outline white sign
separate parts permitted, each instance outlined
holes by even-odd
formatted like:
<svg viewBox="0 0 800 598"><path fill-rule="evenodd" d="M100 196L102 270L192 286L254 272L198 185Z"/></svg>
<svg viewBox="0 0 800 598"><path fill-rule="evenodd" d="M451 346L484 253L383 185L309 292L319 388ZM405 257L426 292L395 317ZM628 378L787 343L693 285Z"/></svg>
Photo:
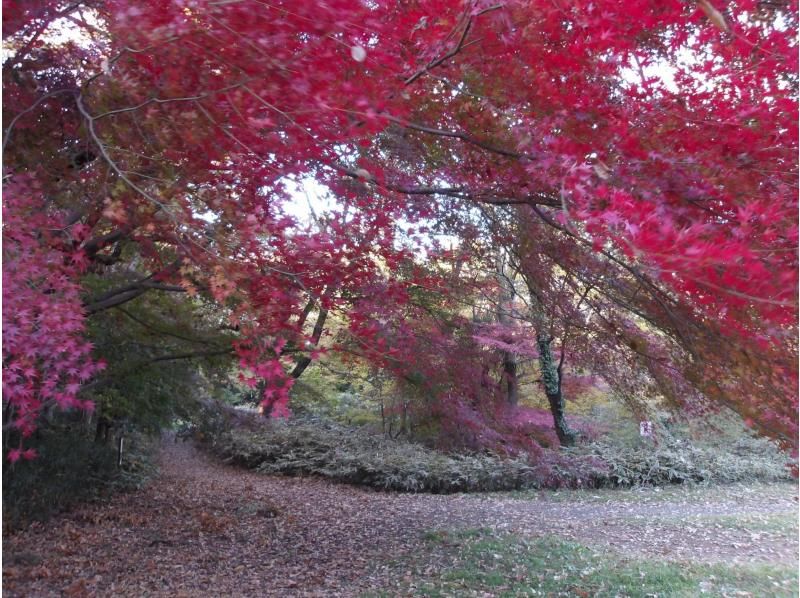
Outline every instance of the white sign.
<svg viewBox="0 0 800 598"><path fill-rule="evenodd" d="M653 435L653 423L650 421L640 421L640 436L645 437L649 437Z"/></svg>

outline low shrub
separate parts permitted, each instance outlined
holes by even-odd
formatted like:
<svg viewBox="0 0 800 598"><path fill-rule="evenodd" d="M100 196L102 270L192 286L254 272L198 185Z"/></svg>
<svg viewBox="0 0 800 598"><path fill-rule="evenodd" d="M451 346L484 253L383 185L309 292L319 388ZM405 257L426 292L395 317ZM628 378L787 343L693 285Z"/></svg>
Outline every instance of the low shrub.
<svg viewBox="0 0 800 598"><path fill-rule="evenodd" d="M749 436L740 437L724 449L715 445L692 444L687 439L667 436L657 443L642 443L638 446L617 445L608 440L594 442L563 451L544 451L533 460L524 455L509 459L488 454L445 454L405 440L390 438L316 418L297 418L290 420L262 421L257 425L239 426L209 437L212 450L227 462L266 473L290 475L319 475L335 481L399 491L441 493L494 491L560 487L620 487L705 482L721 483L782 481L792 479L787 464L788 458L769 441Z"/></svg>
<svg viewBox="0 0 800 598"><path fill-rule="evenodd" d="M138 488L155 473L154 459L155 441L149 437L134 433L126 434L121 468L117 464L117 447L95 442L86 431L62 424L41 428L26 446L37 449L38 457L30 461L21 460L3 467L3 528L9 531L23 527L33 521L42 521L79 503L93 500L117 491Z"/></svg>
<svg viewBox="0 0 800 598"><path fill-rule="evenodd" d="M662 485L691 482L730 483L741 482L773 482L793 479L789 468L790 459L767 440L745 435L724 446L705 443L693 443L686 439L667 436L660 439L658 443L643 444L639 447L621 446L610 441L599 441L572 449L567 452L579 457L593 457L604 463L607 469L595 479L595 486L615 486Z"/></svg>
<svg viewBox="0 0 800 598"><path fill-rule="evenodd" d="M398 491L441 493L507 490L540 487L549 472L531 465L525 458L505 459L489 455L447 455L410 442L367 433L329 422L296 420L267 422L258 430L235 429L219 436L212 445L215 452L228 462L267 473L293 475L320 475L336 481Z"/></svg>

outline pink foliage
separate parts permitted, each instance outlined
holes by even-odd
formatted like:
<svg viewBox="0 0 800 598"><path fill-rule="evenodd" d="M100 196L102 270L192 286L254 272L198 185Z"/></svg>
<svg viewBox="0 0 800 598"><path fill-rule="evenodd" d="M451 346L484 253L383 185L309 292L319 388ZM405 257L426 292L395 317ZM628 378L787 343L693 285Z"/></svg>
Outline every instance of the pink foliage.
<svg viewBox="0 0 800 598"><path fill-rule="evenodd" d="M63 225L63 214L48 211L44 197L34 181L28 177L16 177L4 185L3 207L3 400L10 405L12 412L12 425L20 431L23 438L32 435L41 411L55 406L61 409L91 409L94 405L77 397L81 385L104 366L91 360L91 345L83 338L84 318L79 285L75 279L74 252L70 243L65 243L63 237L69 230ZM35 453L18 450L8 455L9 460L30 459Z"/></svg>
<svg viewBox="0 0 800 598"><path fill-rule="evenodd" d="M524 358L534 359L538 357L538 350L536 344L536 331L529 325L522 325L518 322L514 324L502 324L498 323L486 324L481 324L475 327L473 338L477 344L494 350L514 353Z"/></svg>
<svg viewBox="0 0 800 598"><path fill-rule="evenodd" d="M496 355L504 351L535 357L531 333L436 320L414 301L420 289L449 301L448 275L415 267L412 258L428 220L446 222L475 256L486 252L482 230L468 214L459 223L454 204L506 204L519 207L514 225L492 242L528 248L520 267L546 284L536 259L561 238L558 269L594 286L643 317L657 332L645 333L640 321L616 311L599 291L587 296L594 320L575 308L572 316L587 329L576 352L611 384L644 363L649 374L618 383L639 394L658 386L685 404L733 404L765 433L797 445L797 106L794 80L797 70L796 3L729 2L720 18L710 18L704 5L675 0L596 0L592 2L434 0L424 3L343 0L258 3L112 0L98 5L107 34L86 50L75 43L55 52L42 45L40 28L81 4L4 1L4 32L22 52L4 78L7 114L15 121L7 163L15 175L4 186L4 393L22 435L30 435L39 412L50 407L90 408L76 397L81 385L98 370L82 337L84 317L77 279L98 257L80 249L83 240L121 230L138 246L142 263L162 280L206 293L242 337L235 347L245 369L266 383L265 400L275 414L285 414L290 384L282 342L302 352L320 340L308 335L303 316L307 304L348 314L349 350L399 374L423 378L435 404L457 396L452 418L491 444L498 440L476 421L477 413L499 431L508 421L498 410ZM314 227L305 227L289 214L287 181L307 178L325 186L340 203ZM45 197L86 197L87 212L71 230ZM81 145L104 151L92 166L78 175L59 163L66 149ZM164 268L160 248L175 254L178 267ZM575 296L576 289L549 290L549 299ZM667 61L672 81L650 74ZM207 211L216 216L218 227L198 217Z"/></svg>

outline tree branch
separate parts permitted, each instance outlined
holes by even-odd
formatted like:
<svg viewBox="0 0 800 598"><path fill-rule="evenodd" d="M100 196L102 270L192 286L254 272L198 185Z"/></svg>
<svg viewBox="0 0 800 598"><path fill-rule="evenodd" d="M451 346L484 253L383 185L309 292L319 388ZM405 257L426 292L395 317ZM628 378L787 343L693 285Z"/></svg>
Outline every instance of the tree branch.
<svg viewBox="0 0 800 598"><path fill-rule="evenodd" d="M96 253L105 247L120 240L130 234L134 227L130 225L125 225L125 226L104 235L88 240L82 244L81 249L83 249L89 257L95 257Z"/></svg>
<svg viewBox="0 0 800 598"><path fill-rule="evenodd" d="M147 329L159 334L172 337L189 342L208 345L212 345L214 342L204 339L200 339L184 336L177 333L159 328L139 318L120 306L115 307L129 318Z"/></svg>
<svg viewBox="0 0 800 598"><path fill-rule="evenodd" d="M531 160L537 159L534 155L517 152L496 146L480 140L471 135L461 132L435 128L408 121L386 114L380 115L387 120L409 129L433 135L458 139L464 142L478 147L487 151L507 157L516 159L525 158Z"/></svg>
<svg viewBox="0 0 800 598"><path fill-rule="evenodd" d="M480 16L489 12L502 8L503 4L498 4L486 8L474 15L469 16L463 31L456 45L448 52L439 58L431 61L424 67L409 77L404 82L405 85L409 85L434 68L440 65L460 52L465 46L465 42L468 34L472 26L472 21L474 17Z"/></svg>
<svg viewBox="0 0 800 598"><path fill-rule="evenodd" d="M651 296L661 307L673 325L673 330L693 357L698 358L681 329L680 322L668 304L671 300L665 292L635 268L605 250L601 249L598 252L628 272L646 288ZM561 231L585 246L592 246L590 242L555 222L536 206L532 204L531 208L543 222Z"/></svg>
<svg viewBox="0 0 800 598"><path fill-rule="evenodd" d="M312 333L311 340L312 345L317 347L321 338L328 313L327 309L321 307ZM290 375L292 378L297 379L311 363L312 359L308 356L303 356L297 360L297 362Z"/></svg>
<svg viewBox="0 0 800 598"><path fill-rule="evenodd" d="M443 187L407 186L386 182L380 182L374 179L369 179L370 182L381 188L407 195L440 195L462 199L493 205L537 205L549 207L560 207L562 203L544 194L534 194L521 197L510 197L492 194L491 190L483 191L471 191L465 187ZM364 180L363 173L338 165L330 166L348 177Z"/></svg>
<svg viewBox="0 0 800 598"><path fill-rule="evenodd" d="M186 359L191 359L201 357L209 357L228 354L232 354L235 350L232 348L228 348L224 349L217 349L204 351L190 352L178 354L166 355L152 358L142 363L140 367L147 364L168 361L172 361Z"/></svg>
<svg viewBox="0 0 800 598"><path fill-rule="evenodd" d="M11 137L11 133L18 120L28 113L36 109L40 104L53 97L66 93L73 95L77 95L77 89L72 88L53 91L39 98L30 106L16 115L11 121L5 130L2 148L2 153L4 154Z"/></svg>
<svg viewBox="0 0 800 598"><path fill-rule="evenodd" d="M180 261L176 260L167 268L130 284L110 290L95 297L84 304L87 315L91 315L100 311L123 304L136 298L149 290L158 290L170 292L185 292L186 289L178 285L171 285L152 280L157 276L162 276L170 274L177 270L180 265Z"/></svg>
<svg viewBox="0 0 800 598"><path fill-rule="evenodd" d="M201 351L165 355L143 360L120 372L113 376L109 375L95 380L83 386L82 390L91 390L96 391L113 383L115 380L123 378L133 373L142 368L155 363L188 359L219 356L234 353L234 349L231 347L223 349L213 349Z"/></svg>

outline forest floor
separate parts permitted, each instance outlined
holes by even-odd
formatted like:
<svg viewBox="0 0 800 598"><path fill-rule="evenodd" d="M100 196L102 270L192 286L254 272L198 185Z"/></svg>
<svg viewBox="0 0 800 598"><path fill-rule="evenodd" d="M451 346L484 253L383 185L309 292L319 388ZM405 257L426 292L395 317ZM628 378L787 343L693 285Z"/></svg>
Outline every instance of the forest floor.
<svg viewBox="0 0 800 598"><path fill-rule="evenodd" d="M484 494L432 495L397 494L334 484L320 479L271 477L220 464L187 443L166 442L161 453L161 474L143 490L115 496L102 504L88 505L4 538L3 555L3 589L5 596L345 596L374 595L501 596L535 595L572 596L606 595L653 595L796 596L798 551L797 490L794 484L676 487L660 490L529 492ZM745 570L753 572L740 586L725 584L726 570L734 577ZM656 577L656 593L639 579ZM631 591L631 577L641 590Z"/></svg>

